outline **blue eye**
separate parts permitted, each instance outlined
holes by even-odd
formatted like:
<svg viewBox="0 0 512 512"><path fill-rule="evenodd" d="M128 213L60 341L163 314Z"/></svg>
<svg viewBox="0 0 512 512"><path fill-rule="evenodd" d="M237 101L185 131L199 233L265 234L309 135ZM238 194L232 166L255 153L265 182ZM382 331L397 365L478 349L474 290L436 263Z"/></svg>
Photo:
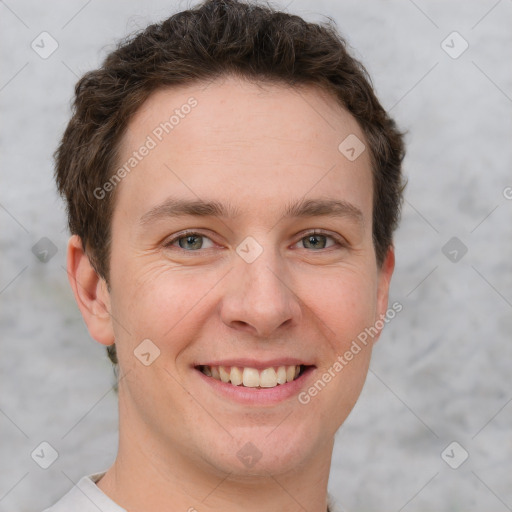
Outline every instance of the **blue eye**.
<svg viewBox="0 0 512 512"><path fill-rule="evenodd" d="M330 239L334 241L334 245L341 245L334 237L320 232L315 231L308 234L302 238L301 237L301 242L306 240L306 244L311 244L311 248L320 249L325 249L325 240L322 244L322 240Z"/></svg>
<svg viewBox="0 0 512 512"><path fill-rule="evenodd" d="M189 251L192 250L196 252L195 250L204 248L202 242L197 241L201 239L206 239L212 241L207 237L199 233L193 232L187 232L171 240L165 244L165 247L173 247L175 242L178 242L179 248ZM181 241L185 241L182 243Z"/></svg>
<svg viewBox="0 0 512 512"><path fill-rule="evenodd" d="M165 243L165 247L191 252L199 252L199 250L211 248L215 245L210 238L200 233L191 231L182 233ZM341 238L315 230L301 237L298 243L302 242L305 249L314 249L314 252L319 252L323 249L329 249L330 247L337 246L341 248L347 245ZM209 247L205 247L204 240L208 240L211 245ZM330 246L326 246L328 238L333 242Z"/></svg>

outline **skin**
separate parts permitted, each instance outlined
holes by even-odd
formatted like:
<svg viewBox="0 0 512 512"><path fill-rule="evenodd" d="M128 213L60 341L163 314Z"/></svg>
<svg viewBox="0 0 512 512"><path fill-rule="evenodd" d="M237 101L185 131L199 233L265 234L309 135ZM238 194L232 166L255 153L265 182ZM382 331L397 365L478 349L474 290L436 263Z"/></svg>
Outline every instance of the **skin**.
<svg viewBox="0 0 512 512"><path fill-rule="evenodd" d="M120 365L119 402L119 447L117 459L97 485L117 503L130 511L198 510L205 511L296 511L325 512L328 478L335 433L354 407L366 379L374 338L307 404L300 404L296 395L272 406L244 406L214 392L192 366L199 361L244 357L267 360L287 356L301 358L316 366L302 389L308 389L349 347L354 338L387 311L389 285L395 264L392 246L382 266L377 266L372 238L372 177L368 150L351 163L337 148L350 133L364 141L364 135L354 118L324 91L310 85L297 90L281 85L257 85L229 76L208 84L155 91L132 119L121 145L120 166L159 124L193 95L199 103L118 186L113 219L110 288L93 270L77 236L69 239L68 268L73 291L92 338L106 346L116 342ZM213 200L238 207L240 215L233 218L199 217L163 217L141 226L140 217L172 195L179 198ZM283 218L284 205L305 198L342 199L362 212L360 221L350 217ZM143 339L151 339L161 354L150 366L142 365L133 352ZM263 252L253 263L246 263L235 249L249 235L261 245ZM251 469L242 464L236 453L249 441L261 452L261 458ZM171 239L187 228L204 236L187 243L186 237L165 248ZM327 231L315 244L307 244L312 229ZM345 242L337 246L336 234Z"/></svg>

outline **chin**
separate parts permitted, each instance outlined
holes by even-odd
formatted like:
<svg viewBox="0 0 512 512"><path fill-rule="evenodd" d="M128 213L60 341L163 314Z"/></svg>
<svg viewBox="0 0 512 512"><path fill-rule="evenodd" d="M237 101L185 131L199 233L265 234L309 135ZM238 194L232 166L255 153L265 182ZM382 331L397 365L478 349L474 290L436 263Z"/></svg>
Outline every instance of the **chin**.
<svg viewBox="0 0 512 512"><path fill-rule="evenodd" d="M233 437L223 436L224 440L229 439L226 445L209 446L209 462L223 473L231 473L230 479L236 479L242 481L247 481L256 477L267 478L271 475L292 473L298 470L303 466L311 463L312 458L332 449L333 438L325 435L314 438L312 434L313 430L310 425L282 425L275 427L255 428L238 430L233 432Z"/></svg>

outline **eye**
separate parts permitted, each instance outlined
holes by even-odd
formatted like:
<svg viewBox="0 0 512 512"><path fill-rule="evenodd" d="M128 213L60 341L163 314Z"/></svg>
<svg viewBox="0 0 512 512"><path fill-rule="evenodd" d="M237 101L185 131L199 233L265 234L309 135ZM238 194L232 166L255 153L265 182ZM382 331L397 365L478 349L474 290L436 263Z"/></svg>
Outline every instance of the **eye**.
<svg viewBox="0 0 512 512"><path fill-rule="evenodd" d="M214 244L210 238L200 233L191 231L179 234L165 243L163 247L170 248L181 249L188 252L197 252L202 249L212 248ZM315 252L335 246L342 248L347 246L346 242L340 237L315 230L302 237L298 243L303 243L303 247L307 249L314 249ZM210 245L205 247L204 240L209 241ZM330 246L326 245L329 239L333 242Z"/></svg>
<svg viewBox="0 0 512 512"><path fill-rule="evenodd" d="M209 240L212 244L213 247L213 242L206 236L196 232L187 232L181 234L165 243L165 248L176 247L174 243L178 243L178 248L188 251L192 251L195 252L195 250L209 248L204 246L202 240Z"/></svg>
<svg viewBox="0 0 512 512"><path fill-rule="evenodd" d="M304 242L305 248L322 249L326 249L326 240L329 239L333 241L335 246L345 247L346 243L339 237L315 230L315 231L309 233L302 237L299 243Z"/></svg>

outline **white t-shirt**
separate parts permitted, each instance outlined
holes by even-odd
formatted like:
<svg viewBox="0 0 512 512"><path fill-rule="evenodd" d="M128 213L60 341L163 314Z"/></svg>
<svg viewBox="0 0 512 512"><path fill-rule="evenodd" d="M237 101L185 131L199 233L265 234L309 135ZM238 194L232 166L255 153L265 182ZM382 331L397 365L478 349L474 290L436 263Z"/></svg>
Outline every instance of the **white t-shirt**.
<svg viewBox="0 0 512 512"><path fill-rule="evenodd" d="M44 510L41 512L97 512L100 510L103 512L127 512L108 497L95 483L107 472L103 471L82 477L78 483L73 488L51 507Z"/></svg>
<svg viewBox="0 0 512 512"><path fill-rule="evenodd" d="M41 512L98 512L99 509L102 512L128 512L122 508L107 496L95 483L106 473L106 470L102 472L84 476L73 488L51 507L44 510ZM338 512L338 508L333 502L330 507L331 512Z"/></svg>

